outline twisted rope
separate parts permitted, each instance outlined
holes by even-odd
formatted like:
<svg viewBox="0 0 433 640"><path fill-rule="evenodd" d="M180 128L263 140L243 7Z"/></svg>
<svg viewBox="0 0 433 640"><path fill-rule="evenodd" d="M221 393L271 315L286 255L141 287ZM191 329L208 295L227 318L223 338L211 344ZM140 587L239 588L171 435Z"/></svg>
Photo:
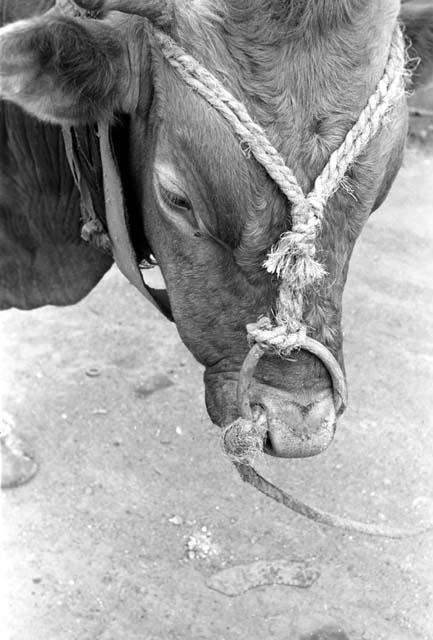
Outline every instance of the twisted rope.
<svg viewBox="0 0 433 640"><path fill-rule="evenodd" d="M348 169L376 134L393 105L404 94L405 58L405 48L400 26L396 24L391 41L389 55L382 77L354 125L339 148L332 153L325 167L316 180L312 191L305 195L295 175L275 148L269 141L263 128L252 120L243 104L228 91L219 80L169 36L158 28L154 28L154 36L164 57L177 72L184 82L216 109L230 125L235 133L278 186L291 205L292 229L283 234L267 256L264 266L268 271L281 279L275 322L275 337L268 325L264 334L262 320L249 326L248 333L251 341L258 340L263 347L275 351L276 345L282 343L281 332L277 327L284 327L288 336L280 353L288 356L288 346L293 343L292 350L301 346L295 335L304 330L302 322L305 290L325 275L324 267L315 259L317 238L328 201L339 187ZM103 2L99 0L57 0L56 4L65 14L83 17L98 17Z"/></svg>
<svg viewBox="0 0 433 640"><path fill-rule="evenodd" d="M244 105L225 89L222 83L195 59L190 55L169 36L161 31L155 30L155 37L164 56L187 85L200 95L223 116L240 139L247 147L259 163L265 168L269 175L273 179L290 202L297 202L304 198L303 192L294 174L286 165L282 157L269 141L263 129L251 119Z"/></svg>
<svg viewBox="0 0 433 640"><path fill-rule="evenodd" d="M404 93L405 48L401 30L398 23L393 32L388 60L382 77L356 122L338 149L332 153L322 173L317 177L312 191L305 195L295 175L269 140L263 128L252 120L244 105L231 94L219 80L169 36L158 28L154 28L154 36L164 57L177 72L184 82L216 109L230 125L235 133L278 186L291 205L292 229L283 234L268 255L263 267L281 279L275 324L275 334L272 338L272 330L268 323L264 334L262 320L249 326L248 333L250 340L257 341L265 348L276 352L276 344L283 344L280 327L285 327L287 339L279 353L287 355L292 350L301 346L296 334L304 330L302 322L305 289L325 276L324 267L315 259L317 238L327 203L338 188L348 169L376 134L393 105ZM56 5L66 14L83 17L97 17L103 3L99 0L57 0Z"/></svg>
<svg viewBox="0 0 433 640"><path fill-rule="evenodd" d="M281 324L273 325L271 320L265 316L256 322L247 325L247 332L251 343L257 344L265 351L287 357L295 350L303 347L307 333L305 325L301 324L298 326L296 322L286 325ZM290 316L287 320L291 321Z"/></svg>
<svg viewBox="0 0 433 640"><path fill-rule="evenodd" d="M391 41L389 54L382 78L353 126L338 149L333 152L310 193L305 194L292 170L286 166L284 159L269 141L263 129L251 119L244 105L233 96L212 74L165 33L155 29L154 34L162 54L183 80L188 85L222 115L239 138L278 186L291 205L292 229L283 234L267 256L264 267L281 279L275 320L265 317L247 326L249 342L258 344L262 350L288 357L295 350L305 346L306 330L303 320L305 290L325 276L324 267L315 259L317 238L328 201L339 187L348 169L359 156L379 130L391 108L404 95L405 48L400 26L396 24ZM250 462L263 446L263 430L256 427L252 416L244 415L225 429L223 436L224 448L231 459L244 463Z"/></svg>
<svg viewBox="0 0 433 640"><path fill-rule="evenodd" d="M253 468L248 464L240 462L235 462L235 466L243 481L253 485L256 489L266 496L285 506L294 512L318 523L354 533L359 533L365 535L395 539L407 539L433 531L433 522L425 522L413 527L403 528L380 524L372 524L336 515L308 505L274 485L268 480L264 478Z"/></svg>
<svg viewBox="0 0 433 640"><path fill-rule="evenodd" d="M278 242L271 250L264 265L269 272L275 274L282 280L277 309L276 326L286 326L288 334L299 331L302 324L303 294L306 288L321 279L325 273L323 266L315 259L316 241L328 200L335 193L349 168L376 134L392 106L404 93L405 48L400 27L396 25L392 38L388 60L382 77L356 122L339 148L332 153L323 171L317 178L312 191L305 195L294 174L282 157L269 141L263 129L251 119L244 105L233 96L212 74L165 33L155 29L155 37L164 56L188 86L200 95L223 116L243 144L247 146L257 161L262 165L292 206L292 229L282 235ZM253 340L257 335L254 326L250 325L249 335ZM274 350L276 345L269 342L270 348ZM278 340L282 336L278 330Z"/></svg>
<svg viewBox="0 0 433 640"><path fill-rule="evenodd" d="M252 121L243 105L232 96L211 74L164 33L155 30L155 35L165 57L187 83L219 111L276 183L292 205L292 230L284 234L268 256L265 267L282 279L279 295L279 307L275 327L269 318L263 318L247 327L249 338L256 344L253 350L258 350L257 359L266 349L287 356L295 349L306 348L313 341L307 337L306 327L302 324L303 292L308 285L320 279L324 274L323 267L315 259L315 243L327 202L339 186L347 170L375 135L393 104L404 93L404 44L400 29L397 24L393 35L389 57L384 74L375 91L341 146L333 153L323 171L318 177L310 194L305 196L294 174L285 164L281 156L269 142L262 128ZM223 446L234 462L241 477L267 496L283 504L296 512L320 523L366 534L398 538L418 535L432 529L433 523L421 528L407 530L367 524L335 516L308 506L261 477L251 466L252 457L262 453L267 430L267 418L261 413L255 420L253 416L239 418L225 429L223 435ZM57 5L64 8L64 13L88 17L97 17L100 0L81 0L82 4L94 7L93 11L79 9L73 0L57 0ZM334 357L328 351L326 356L320 356L323 362ZM310 346L309 350L319 356L318 351ZM322 351L327 349L316 343ZM248 401L248 413L252 414Z"/></svg>

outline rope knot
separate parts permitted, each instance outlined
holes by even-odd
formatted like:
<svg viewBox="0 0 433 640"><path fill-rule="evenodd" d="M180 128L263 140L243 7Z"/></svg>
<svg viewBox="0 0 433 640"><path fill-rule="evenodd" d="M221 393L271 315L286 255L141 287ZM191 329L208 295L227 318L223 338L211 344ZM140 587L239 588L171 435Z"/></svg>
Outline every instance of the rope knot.
<svg viewBox="0 0 433 640"><path fill-rule="evenodd" d="M316 211L318 208L316 200L313 201L308 197L303 196L301 199L293 203L291 211L292 225L293 230L297 230L299 225L307 225L307 227L316 227Z"/></svg>
<svg viewBox="0 0 433 640"><path fill-rule="evenodd" d="M277 245L271 251L268 255L264 265L268 272L276 274L278 278L284 281L293 289L302 290L322 278L325 273L323 266L315 260L315 233L311 233L310 226L305 234L303 228L299 231L289 231L282 235Z"/></svg>
<svg viewBox="0 0 433 640"><path fill-rule="evenodd" d="M293 351L302 347L305 342L307 331L305 325L298 323L298 328L294 331L288 331L287 326L279 325L273 325L271 321L268 317L264 316L254 323L248 324L246 328L250 342L258 344L265 351L287 357Z"/></svg>
<svg viewBox="0 0 433 640"><path fill-rule="evenodd" d="M92 218L84 223L81 230L81 236L84 241L92 243L99 248L108 253L112 251L112 247L110 239L108 235L104 230L102 223L98 219Z"/></svg>
<svg viewBox="0 0 433 640"><path fill-rule="evenodd" d="M292 230L285 232L280 238L277 245L273 247L264 264L268 272L276 274L278 278L286 282L294 289L302 290L324 276L324 268L315 260L317 231L323 214L323 204L319 198L304 198L292 206Z"/></svg>
<svg viewBox="0 0 433 640"><path fill-rule="evenodd" d="M234 462L242 464L252 465L256 457L263 454L263 444L267 429L267 422L265 414L261 414L259 418L253 421L240 417L224 429L222 436L222 443L223 449L227 456Z"/></svg>

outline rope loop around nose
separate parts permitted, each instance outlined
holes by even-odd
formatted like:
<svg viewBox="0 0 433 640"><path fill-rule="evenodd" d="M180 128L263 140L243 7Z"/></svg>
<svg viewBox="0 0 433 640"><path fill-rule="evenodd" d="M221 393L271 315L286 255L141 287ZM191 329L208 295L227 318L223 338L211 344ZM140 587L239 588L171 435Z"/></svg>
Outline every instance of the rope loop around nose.
<svg viewBox="0 0 433 640"><path fill-rule="evenodd" d="M240 418L236 420L225 428L223 435L223 447L228 456L233 460L245 464L251 464L258 453L263 451L266 428L257 429L257 420L254 418L250 400L250 389L256 369L262 357L266 355L277 355L287 359L294 351L304 350L312 354L319 359L329 374L332 384L333 395L336 415L342 414L347 404L347 388L343 371L335 358L325 346L317 341L307 336L306 327L301 324L295 332L289 333L282 325L273 327L269 318L263 317L258 322L247 325L251 347L242 365L239 376L237 390L237 401Z"/></svg>
<svg viewBox="0 0 433 640"><path fill-rule="evenodd" d="M256 322L247 325L247 331L250 345L258 344L264 352L274 353L288 358L293 351L303 347L307 336L307 330L304 324L300 323L296 331L288 332L287 327L283 325L279 325L273 326L268 317L262 317Z"/></svg>
<svg viewBox="0 0 433 640"><path fill-rule="evenodd" d="M217 79L160 29L155 28L154 34L163 56L189 87L216 109L232 128L239 141L264 168L291 205L292 225L271 250L264 265L267 270L281 279L275 327L269 319L248 326L248 332L253 344L242 366L238 388L238 401L241 417L224 431L224 445L228 453L232 452L236 467L244 480L250 483L263 493L297 512L318 522L348 530L391 537L403 537L430 530L433 524L410 532L349 521L309 507L280 490L257 474L251 466L251 452L261 453L266 435L266 423L255 417L250 405L249 390L258 362L267 353L275 353L288 358L294 351L302 349L310 352L322 361L332 380L336 412L340 413L348 400L344 376L338 363L328 349L308 336L303 321L303 296L308 287L317 282L325 275L325 269L316 259L316 241L327 203L343 181L347 171L373 138L393 107L404 96L405 58L404 44L400 28L396 23L392 38L389 57L382 77L356 122L339 148L332 153L323 171L317 178L312 192L306 195L299 184L295 175L269 141L263 129L251 119L244 105L235 99ZM89 18L98 17L103 0L57 0L56 5L66 16Z"/></svg>

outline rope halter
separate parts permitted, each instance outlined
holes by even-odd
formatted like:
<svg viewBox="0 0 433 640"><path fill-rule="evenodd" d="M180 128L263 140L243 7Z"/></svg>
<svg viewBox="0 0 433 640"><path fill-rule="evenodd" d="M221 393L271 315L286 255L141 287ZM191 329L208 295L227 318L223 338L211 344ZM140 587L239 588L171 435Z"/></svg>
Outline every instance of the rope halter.
<svg viewBox="0 0 433 640"><path fill-rule="evenodd" d="M315 181L313 191L305 195L295 175L269 141L263 129L251 119L244 105L233 97L212 74L163 32L155 29L155 37L164 56L184 81L188 85L218 111L231 126L241 143L245 144L255 158L264 168L286 197L291 206L292 229L283 234L268 255L264 265L268 272L276 275L282 280L276 320L276 326L288 327L288 332L298 331L302 323L303 301L301 295L307 287L320 280L325 274L324 268L315 258L317 238L327 203L340 185L348 169L376 134L390 109L404 95L405 53L404 43L400 27L396 25L392 37L388 60L382 77L356 122L339 148L333 152L322 172ZM299 306L286 304L287 292L292 292L292 298L298 298ZM255 340L254 326L250 325L249 335Z"/></svg>
<svg viewBox="0 0 433 640"><path fill-rule="evenodd" d="M242 366L238 387L238 403L242 417L224 431L223 440L229 454L233 453L236 467L242 478L264 494L298 513L319 523L369 535L403 538L423 533L433 528L433 523L410 529L401 529L365 523L339 517L309 506L275 486L258 474L251 465L251 453L261 453L267 428L266 420L261 416L254 421L249 401L248 388L258 361L266 350L287 356L295 349L307 349L319 358L331 374L336 408L344 406L346 390L343 373L328 349L307 336L307 331L302 322L303 292L308 285L319 280L324 274L323 268L315 259L315 243L326 203L338 187L348 168L376 133L393 103L404 94L404 47L400 28L396 26L392 40L389 58L382 78L356 123L339 149L332 154L324 170L317 179L312 192L305 196L295 177L277 152L268 141L262 129L252 121L242 104L235 100L213 76L165 34L155 29L155 36L165 57L189 85L215 107L231 125L242 142L246 143L257 160L262 164L292 205L292 229L284 234L268 256L265 266L270 273L275 273L281 280L276 322L263 318L247 327L250 339L254 344ZM83 18L97 17L102 0L85 0L90 10L77 9L74 0L57 0L57 5L62 7L66 15Z"/></svg>
<svg viewBox="0 0 433 640"><path fill-rule="evenodd" d="M332 153L324 169L315 181L312 191L306 195L293 172L285 163L284 159L269 141L263 128L252 120L244 105L233 96L215 76L190 55L165 32L153 26L153 34L163 56L187 85L209 103L229 124L241 143L247 148L281 190L291 206L292 229L283 234L268 255L263 265L269 273L274 274L281 280L275 318L272 322L268 319L265 326L263 319L246 327L251 342L259 344L263 349L286 356L295 349L304 348L306 331L303 322L304 294L307 288L321 280L325 274L325 268L316 259L316 245L326 205L331 197L338 189L348 169L376 134L393 105L403 96L405 85L405 48L400 26L396 24L391 40L389 55L382 77L354 125L339 148ZM81 0L78 4L73 0L57 0L56 5L66 16L96 18L101 14L102 0Z"/></svg>
<svg viewBox="0 0 433 640"><path fill-rule="evenodd" d="M327 203L339 187L348 169L363 151L378 131L392 107L404 95L405 61L405 47L400 27L397 23L392 34L388 59L381 79L355 123L338 149L333 152L310 193L305 194L292 170L286 166L284 159L269 141L263 128L252 120L244 105L229 92L220 81L162 30L152 25L154 37L163 56L187 85L210 104L229 124L239 140L262 166L284 195L291 206L292 228L283 234L269 253L263 267L280 279L280 284L275 316L262 318L247 326L249 342L255 350L255 363L267 352L287 357L295 350L305 349L317 356L328 370L333 383L336 412L342 412L346 403L347 392L342 371L337 361L325 347L307 336L307 329L303 321L305 291L325 276L325 268L316 258L316 244ZM79 5L73 0L57 0L56 4L65 14L77 17L97 17L103 0L80 0ZM252 420L249 404L239 396L239 406L244 408L240 415L248 422ZM239 380L239 385L247 394L249 385ZM254 371L249 367L249 383Z"/></svg>
<svg viewBox="0 0 433 640"><path fill-rule="evenodd" d="M295 350L303 349L312 353L322 361L332 379L336 414L342 413L347 403L347 393L344 375L339 364L326 347L307 336L307 329L303 321L304 301L306 289L321 280L325 274L325 269L316 258L316 244L327 203L339 187L348 169L364 150L379 130L390 110L405 93L405 48L400 26L396 24L391 41L389 55L382 77L354 125L338 149L333 152L310 193L305 194L293 172L269 141L263 129L251 119L244 105L233 97L217 79L193 57L188 54L169 36L159 30L153 31L161 52L185 83L217 110L229 124L240 141L263 167L285 196L291 206L292 229L283 234L267 256L264 267L281 280L275 317L264 317L246 327L252 349L241 370L238 386L238 402L242 423L240 430L238 421L226 428L223 438L224 447L230 457L246 461L244 453L247 448L241 437L242 432L251 446L251 434L255 433L257 442L250 448L253 453L262 447L263 434L254 427L248 396L248 390L259 359L267 352L287 357ZM230 429L236 430L236 438L230 438Z"/></svg>

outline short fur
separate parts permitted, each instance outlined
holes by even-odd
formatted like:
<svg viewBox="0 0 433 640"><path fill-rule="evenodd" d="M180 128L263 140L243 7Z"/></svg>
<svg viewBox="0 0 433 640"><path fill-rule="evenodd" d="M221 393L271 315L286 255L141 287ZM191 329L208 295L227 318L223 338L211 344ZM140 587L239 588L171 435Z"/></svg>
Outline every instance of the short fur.
<svg viewBox="0 0 433 640"><path fill-rule="evenodd" d="M185 87L157 50L148 21L131 16L119 17L137 8L136 1L110 0L106 7L122 9L123 14L109 13L99 22L70 20L51 16L27 23L28 33L0 32L0 93L47 120L91 122L97 118L113 118L120 110L128 113L125 137L129 141L128 198L143 221L144 230L163 271L179 333L198 360L206 366L207 402L212 419L223 425L237 416L233 382L247 349L245 325L275 306L278 284L261 267L263 260L272 243L290 226L290 211L282 195L211 107ZM334 148L338 147L382 74L399 5L397 0L284 0L178 0L168 21L165 3L146 2L147 9L162 9L147 15L164 26L247 106L251 115L261 124L307 192ZM324 341L342 362L341 299L353 244L372 210L383 200L400 164L406 129L404 103L354 166L328 208L317 252L329 275L320 288L310 291L305 318L312 335ZM301 353L294 362L263 358L257 373L257 382L270 389L283 389L294 397L313 397L329 388L329 377L316 359ZM158 196L158 167L168 167L171 182L193 206L175 210ZM41 96L41 81L53 90ZM260 404L260 387L251 392ZM125 92L137 98L125 102ZM5 180L12 178L6 169Z"/></svg>

